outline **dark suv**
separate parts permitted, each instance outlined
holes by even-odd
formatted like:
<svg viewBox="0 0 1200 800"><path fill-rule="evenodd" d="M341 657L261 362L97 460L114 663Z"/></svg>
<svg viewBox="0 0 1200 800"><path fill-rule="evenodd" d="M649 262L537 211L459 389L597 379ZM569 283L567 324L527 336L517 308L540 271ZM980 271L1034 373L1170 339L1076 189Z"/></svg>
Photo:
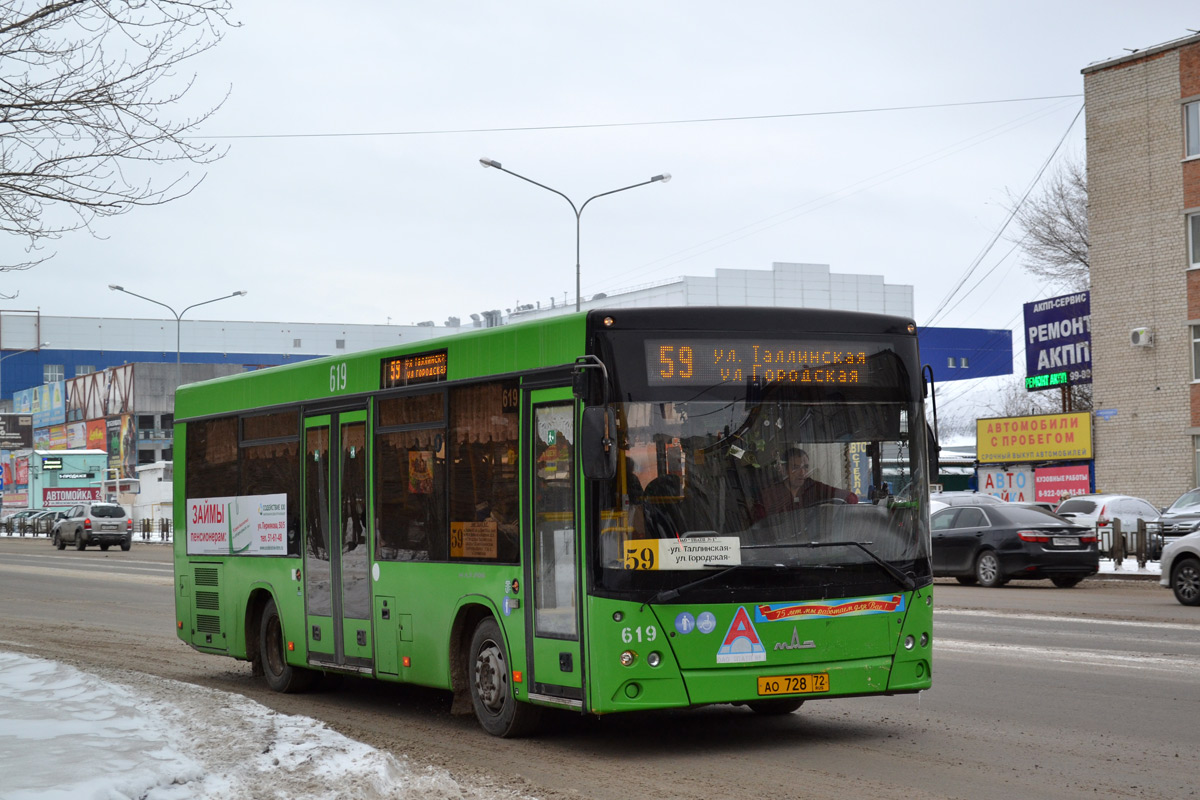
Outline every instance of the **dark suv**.
<svg viewBox="0 0 1200 800"><path fill-rule="evenodd" d="M76 505L69 510L64 518L55 525L53 539L55 545L60 551L69 543L74 544L77 550L83 550L90 544L98 544L101 550L108 550L111 545L118 543L123 551L130 550L132 538L132 520L121 505L113 503L94 502Z"/></svg>
<svg viewBox="0 0 1200 800"><path fill-rule="evenodd" d="M1176 500L1172 505L1164 510L1161 516L1163 543L1168 544L1200 529L1200 487L1187 492Z"/></svg>

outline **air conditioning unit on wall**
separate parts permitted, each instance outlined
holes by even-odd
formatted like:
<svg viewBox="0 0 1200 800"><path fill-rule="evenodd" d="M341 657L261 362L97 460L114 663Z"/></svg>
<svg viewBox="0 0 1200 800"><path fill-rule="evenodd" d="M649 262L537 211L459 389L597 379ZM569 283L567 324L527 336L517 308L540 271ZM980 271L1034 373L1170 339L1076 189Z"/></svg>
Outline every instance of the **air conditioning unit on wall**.
<svg viewBox="0 0 1200 800"><path fill-rule="evenodd" d="M1139 347L1152 347L1154 343L1154 335L1152 330L1147 327L1141 327L1130 330L1130 341L1132 346Z"/></svg>

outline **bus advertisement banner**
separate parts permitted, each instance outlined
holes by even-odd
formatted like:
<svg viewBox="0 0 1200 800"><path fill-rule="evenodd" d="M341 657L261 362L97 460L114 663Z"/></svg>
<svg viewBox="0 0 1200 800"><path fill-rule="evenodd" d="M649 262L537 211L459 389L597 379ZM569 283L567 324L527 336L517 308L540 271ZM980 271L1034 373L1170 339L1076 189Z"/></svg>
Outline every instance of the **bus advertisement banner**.
<svg viewBox="0 0 1200 800"><path fill-rule="evenodd" d="M271 556L287 554L287 494L277 494L233 497L191 498L187 499L186 536L187 555L244 555Z"/></svg>

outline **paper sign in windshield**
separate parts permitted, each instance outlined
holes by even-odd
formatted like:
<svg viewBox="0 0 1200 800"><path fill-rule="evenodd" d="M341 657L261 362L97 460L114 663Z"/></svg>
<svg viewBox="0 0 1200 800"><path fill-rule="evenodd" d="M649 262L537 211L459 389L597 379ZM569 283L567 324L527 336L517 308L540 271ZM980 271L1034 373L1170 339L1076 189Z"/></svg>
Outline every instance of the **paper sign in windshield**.
<svg viewBox="0 0 1200 800"><path fill-rule="evenodd" d="M624 549L624 568L631 570L677 571L706 569L712 566L735 566L741 563L740 540L736 537L691 537L679 539L638 539L626 541Z"/></svg>

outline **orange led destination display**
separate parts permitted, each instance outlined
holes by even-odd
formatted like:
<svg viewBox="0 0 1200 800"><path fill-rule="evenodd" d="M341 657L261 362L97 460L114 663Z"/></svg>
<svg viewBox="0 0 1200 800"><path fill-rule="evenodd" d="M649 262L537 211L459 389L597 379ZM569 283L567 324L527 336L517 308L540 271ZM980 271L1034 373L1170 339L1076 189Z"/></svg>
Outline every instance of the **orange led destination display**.
<svg viewBox="0 0 1200 800"><path fill-rule="evenodd" d="M381 388L391 388L423 383L445 381L447 377L448 359L445 350L433 352L382 359L381 368Z"/></svg>
<svg viewBox="0 0 1200 800"><path fill-rule="evenodd" d="M651 386L686 385L757 382L791 385L828 385L832 386L871 385L874 373L869 364L871 357L886 349L886 345L858 342L700 338L650 339L646 343L647 382Z"/></svg>

